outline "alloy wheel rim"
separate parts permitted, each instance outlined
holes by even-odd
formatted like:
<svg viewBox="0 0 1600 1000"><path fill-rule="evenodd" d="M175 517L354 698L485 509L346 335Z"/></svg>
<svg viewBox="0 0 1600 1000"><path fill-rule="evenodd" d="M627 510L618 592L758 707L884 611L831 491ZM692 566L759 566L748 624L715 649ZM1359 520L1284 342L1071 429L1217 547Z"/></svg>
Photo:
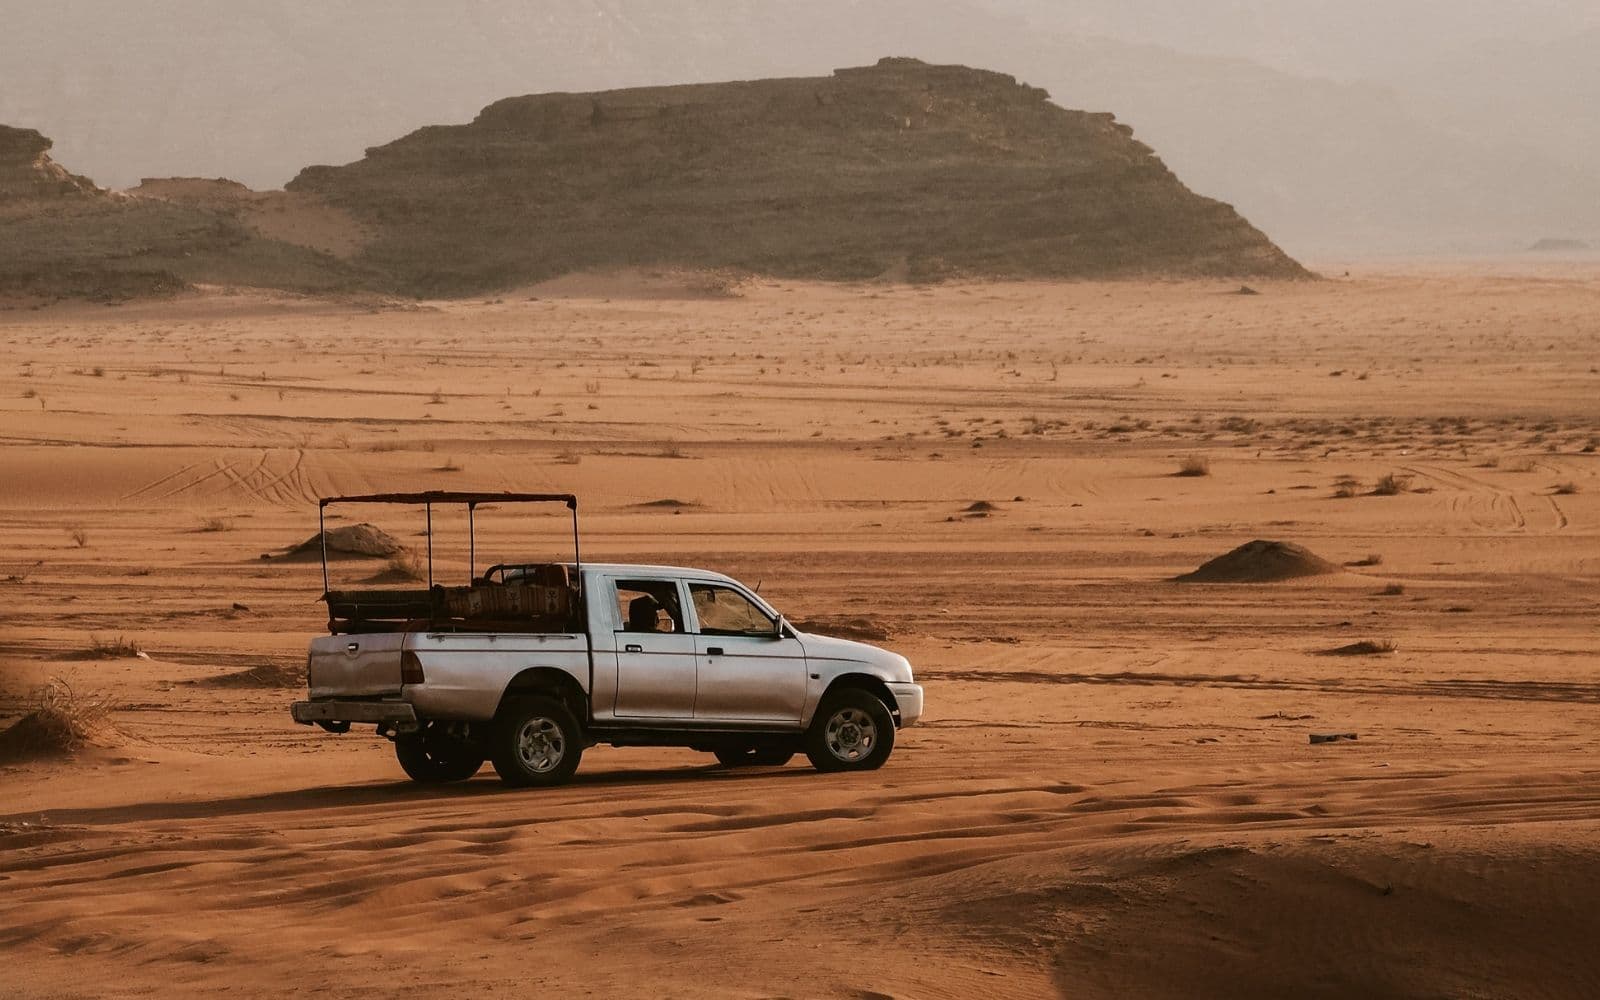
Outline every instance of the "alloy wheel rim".
<svg viewBox="0 0 1600 1000"><path fill-rule="evenodd" d="M549 718L539 717L527 721L518 732L517 751L521 762L530 770L536 773L546 773L556 768L564 757L565 747L565 738L559 726Z"/></svg>
<svg viewBox="0 0 1600 1000"><path fill-rule="evenodd" d="M830 717L824 732L825 743L829 751L836 759L848 763L856 762L868 756L877 745L877 725L869 714L859 709L851 707L839 710Z"/></svg>

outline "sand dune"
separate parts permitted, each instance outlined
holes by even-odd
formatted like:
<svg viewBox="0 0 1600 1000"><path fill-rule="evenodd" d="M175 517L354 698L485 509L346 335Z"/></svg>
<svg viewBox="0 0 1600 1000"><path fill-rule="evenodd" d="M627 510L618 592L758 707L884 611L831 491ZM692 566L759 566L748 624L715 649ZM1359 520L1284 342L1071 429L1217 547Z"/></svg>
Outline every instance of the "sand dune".
<svg viewBox="0 0 1600 1000"><path fill-rule="evenodd" d="M400 306L214 292L158 303L0 312L9 363L0 369L0 727L27 711L30 690L54 677L113 699L112 733L72 757L0 765L0 941L13 994L28 997L422 989L442 995L521 996L530 989L650 996L1591 996L1595 991L1599 682L1593 673L1600 549L1600 429L1591 327L1600 281L1566 271L1499 277L1416 270L1315 283L1261 283L1256 297L1223 283L816 286L757 281L719 298L568 285L560 294ZM450 790L409 785L376 737L313 733L287 721L305 641L323 625L318 564L273 558L315 529L317 495L398 487L577 491L591 557L704 564L750 581L794 618L878 631L917 665L930 710L880 773L824 777L801 766L733 773L690 751L594 750L572 786L508 793L488 774ZM1271 583L1178 584L1172 579L1255 538L1301 544L1338 571ZM563 551L565 519L481 512L477 551L531 557ZM352 512L335 527L372 521L405 546L422 544L420 512ZM466 573L465 526L435 525L443 575ZM1394 644L1383 656L1322 655L1363 640ZM1311 745L1311 733L1358 732L1358 741ZM150 656L102 658L120 637ZM1208 459L1208 475L1175 476L1191 455ZM381 563L335 566L357 580Z"/></svg>

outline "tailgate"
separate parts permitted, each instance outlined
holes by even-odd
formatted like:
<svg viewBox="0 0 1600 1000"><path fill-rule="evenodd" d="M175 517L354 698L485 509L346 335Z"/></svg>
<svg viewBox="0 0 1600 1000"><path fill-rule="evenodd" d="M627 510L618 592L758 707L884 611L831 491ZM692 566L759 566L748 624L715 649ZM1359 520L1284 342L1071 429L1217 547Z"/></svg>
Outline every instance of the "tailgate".
<svg viewBox="0 0 1600 1000"><path fill-rule="evenodd" d="M318 637L311 644L309 670L309 694L312 699L398 695L401 691L401 658L407 634L401 632Z"/></svg>

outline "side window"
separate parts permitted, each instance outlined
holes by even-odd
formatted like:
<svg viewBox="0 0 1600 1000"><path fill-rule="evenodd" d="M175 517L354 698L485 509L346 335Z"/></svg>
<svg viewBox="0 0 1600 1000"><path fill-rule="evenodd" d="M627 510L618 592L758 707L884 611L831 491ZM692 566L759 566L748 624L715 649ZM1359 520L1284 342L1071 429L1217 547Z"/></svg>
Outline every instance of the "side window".
<svg viewBox="0 0 1600 1000"><path fill-rule="evenodd" d="M685 629L677 584L670 581L636 581L618 580L615 585L619 616L625 632L683 633Z"/></svg>
<svg viewBox="0 0 1600 1000"><path fill-rule="evenodd" d="M769 635L773 634L774 622L770 617L741 593L730 588L715 585L690 583L689 587L702 635Z"/></svg>

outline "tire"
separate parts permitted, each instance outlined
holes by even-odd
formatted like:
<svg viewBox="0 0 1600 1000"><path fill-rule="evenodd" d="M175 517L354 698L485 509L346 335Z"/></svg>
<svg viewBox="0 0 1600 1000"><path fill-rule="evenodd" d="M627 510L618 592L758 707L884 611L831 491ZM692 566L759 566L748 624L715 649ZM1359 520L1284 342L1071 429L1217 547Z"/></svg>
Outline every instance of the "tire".
<svg viewBox="0 0 1600 1000"><path fill-rule="evenodd" d="M847 688L830 694L818 709L805 739L805 753L814 767L823 772L863 771L877 769L887 761L893 749L895 732L892 715L882 701L870 692L856 688Z"/></svg>
<svg viewBox="0 0 1600 1000"><path fill-rule="evenodd" d="M484 757L481 751L460 742L430 736L425 729L422 733L397 737L394 742L397 760L407 775L417 783L434 784L464 781L474 776L484 763Z"/></svg>
<svg viewBox="0 0 1600 1000"><path fill-rule="evenodd" d="M568 709L557 699L540 696L519 699L507 706L497 721L492 740L491 758L495 769L504 783L512 786L549 786L561 784L570 779L578 767L583 750L582 736L577 723Z"/></svg>
<svg viewBox="0 0 1600 1000"><path fill-rule="evenodd" d="M794 750L786 748L746 746L721 747L713 751L719 762L724 766L730 768L759 766L768 767L780 767L785 765L796 755Z"/></svg>

